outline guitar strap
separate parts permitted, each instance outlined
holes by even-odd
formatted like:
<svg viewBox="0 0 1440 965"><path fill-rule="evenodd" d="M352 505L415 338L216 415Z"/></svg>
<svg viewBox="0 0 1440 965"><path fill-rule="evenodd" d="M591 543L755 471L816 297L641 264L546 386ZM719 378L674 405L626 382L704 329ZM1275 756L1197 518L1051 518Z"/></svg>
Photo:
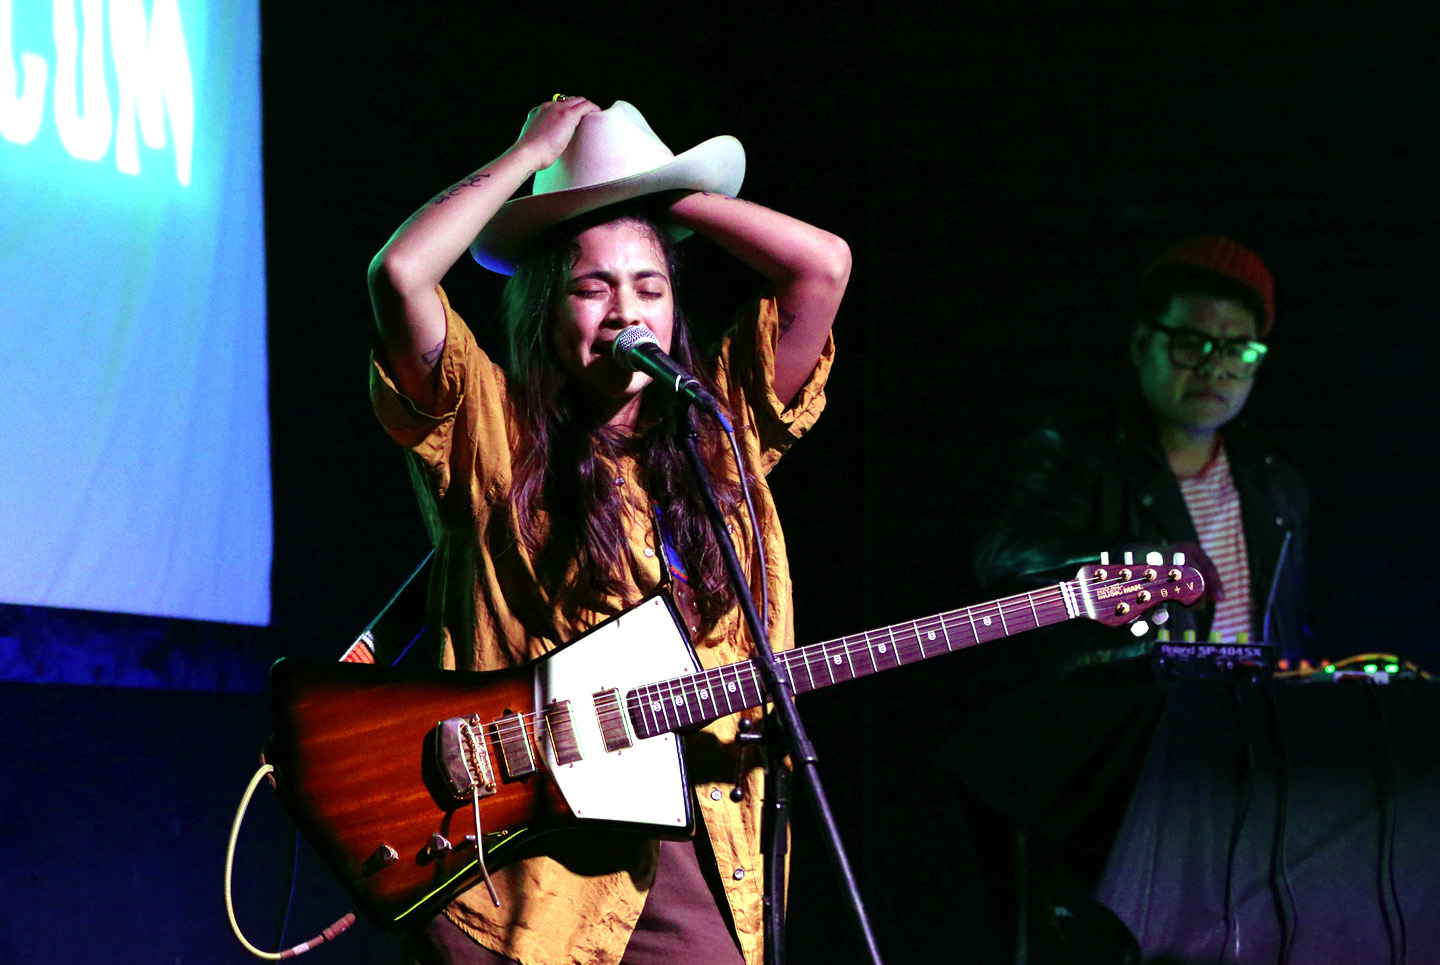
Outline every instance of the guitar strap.
<svg viewBox="0 0 1440 965"><path fill-rule="evenodd" d="M660 548L662 559L662 583L668 591L691 637L692 646L700 624L698 606L689 575L675 546L671 530L665 518L663 509L656 503L651 501L656 524L657 542Z"/></svg>

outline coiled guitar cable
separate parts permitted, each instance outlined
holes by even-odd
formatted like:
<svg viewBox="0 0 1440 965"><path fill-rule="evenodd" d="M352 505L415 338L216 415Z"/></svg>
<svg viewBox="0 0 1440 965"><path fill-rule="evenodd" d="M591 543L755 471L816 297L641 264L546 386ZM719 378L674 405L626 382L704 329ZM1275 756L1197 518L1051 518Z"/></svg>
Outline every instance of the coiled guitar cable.
<svg viewBox="0 0 1440 965"><path fill-rule="evenodd" d="M232 893L232 879L233 863L239 831L245 813L257 787L275 768L266 762L253 775L241 799L231 830L227 847L224 874L224 896L227 915L233 932L244 948L256 957L270 961L277 961L294 957L309 951L341 934L356 922L355 913L348 913L311 939L279 952L268 952L254 946L241 931L234 912Z"/></svg>

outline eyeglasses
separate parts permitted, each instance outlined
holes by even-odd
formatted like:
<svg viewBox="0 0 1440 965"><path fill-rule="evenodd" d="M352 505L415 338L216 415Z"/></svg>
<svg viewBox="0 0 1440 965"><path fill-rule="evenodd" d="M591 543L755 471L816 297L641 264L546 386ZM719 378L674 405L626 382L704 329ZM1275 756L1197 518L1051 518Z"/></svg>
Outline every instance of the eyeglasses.
<svg viewBox="0 0 1440 965"><path fill-rule="evenodd" d="M1245 338L1218 338L1197 330L1188 328L1171 328L1155 322L1147 322L1148 327L1169 337L1169 359L1176 367L1195 370L1209 364L1236 378L1245 379L1253 377L1268 351L1268 346L1261 342Z"/></svg>

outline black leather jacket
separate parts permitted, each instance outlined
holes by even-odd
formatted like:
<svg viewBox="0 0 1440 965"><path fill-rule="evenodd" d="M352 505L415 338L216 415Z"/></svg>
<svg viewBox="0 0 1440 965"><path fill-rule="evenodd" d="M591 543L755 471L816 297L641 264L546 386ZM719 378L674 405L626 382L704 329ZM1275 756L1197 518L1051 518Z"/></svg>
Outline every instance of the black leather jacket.
<svg viewBox="0 0 1440 965"><path fill-rule="evenodd" d="M1018 481L1008 503L977 554L977 570L982 584L992 591L1010 592L1073 577L1078 567L1108 550L1112 553L1139 544L1198 543L1198 538L1178 485L1149 418L1112 411L1096 417L1047 424L1022 443ZM1253 628L1273 646L1274 656L1295 660L1308 654L1305 606L1308 490L1298 470L1276 450L1241 423L1233 423L1222 431L1234 483L1239 493L1249 561ZM1117 651L1136 640L1128 631L1080 621L1065 626L1062 664L1088 651ZM1193 628L1201 641L1208 635L1214 607L1209 601L1191 608L1174 607L1167 627L1174 639Z"/></svg>

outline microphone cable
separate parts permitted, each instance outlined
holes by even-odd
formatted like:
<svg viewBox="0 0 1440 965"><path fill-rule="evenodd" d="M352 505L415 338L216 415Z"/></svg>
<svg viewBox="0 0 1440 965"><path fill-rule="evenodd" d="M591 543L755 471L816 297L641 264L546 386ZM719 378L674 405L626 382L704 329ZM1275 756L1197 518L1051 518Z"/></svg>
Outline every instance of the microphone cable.
<svg viewBox="0 0 1440 965"><path fill-rule="evenodd" d="M769 624L768 571L763 542L763 536L758 525L758 520L742 455L734 430L728 419L720 419L721 428L728 440L736 469L737 477L745 502L757 559L761 590L761 617L767 633Z"/></svg>

